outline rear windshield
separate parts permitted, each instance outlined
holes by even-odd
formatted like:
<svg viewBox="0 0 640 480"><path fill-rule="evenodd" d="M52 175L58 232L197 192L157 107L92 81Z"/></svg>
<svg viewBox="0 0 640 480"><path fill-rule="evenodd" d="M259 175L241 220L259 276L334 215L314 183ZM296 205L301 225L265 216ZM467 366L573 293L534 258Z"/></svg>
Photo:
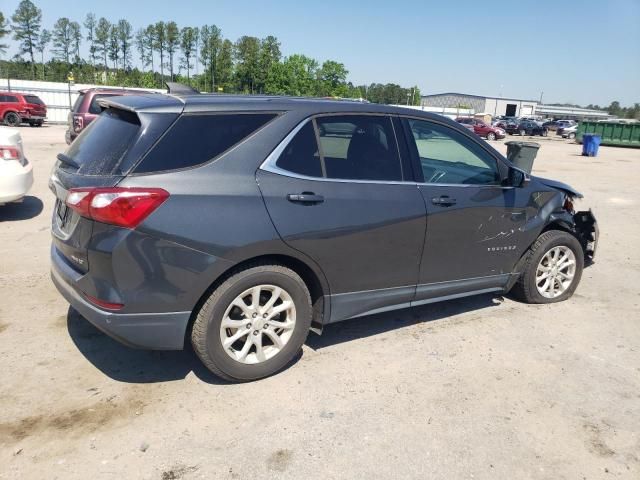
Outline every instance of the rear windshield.
<svg viewBox="0 0 640 480"><path fill-rule="evenodd" d="M250 135L276 116L272 113L235 113L229 114L199 115L182 115L135 169L135 173L144 173L178 169L192 167L202 164L217 157Z"/></svg>
<svg viewBox="0 0 640 480"><path fill-rule="evenodd" d="M88 126L71 145L65 155L73 160L79 167L77 173L87 175L109 175L116 171L119 164L130 147L139 131L141 126L138 117L132 113L116 109L108 109Z"/></svg>
<svg viewBox="0 0 640 480"><path fill-rule="evenodd" d="M79 94L72 108L73 113L77 112L85 96L85 93L79 93Z"/></svg>
<svg viewBox="0 0 640 480"><path fill-rule="evenodd" d="M44 105L44 103L38 96L32 95L24 95L24 98L27 103L42 105Z"/></svg>

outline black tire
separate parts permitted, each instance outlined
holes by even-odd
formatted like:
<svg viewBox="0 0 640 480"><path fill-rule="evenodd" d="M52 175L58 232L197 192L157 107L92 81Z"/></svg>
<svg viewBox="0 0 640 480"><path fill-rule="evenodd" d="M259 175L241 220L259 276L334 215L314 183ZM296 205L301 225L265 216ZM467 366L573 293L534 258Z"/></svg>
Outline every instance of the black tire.
<svg viewBox="0 0 640 480"><path fill-rule="evenodd" d="M233 274L212 293L200 309L195 320L191 334L191 341L197 355L208 369L222 379L238 382L252 381L272 375L286 367L300 350L307 337L312 322L312 309L310 295L306 285L299 275L289 268L275 264L255 264ZM230 357L223 347L220 335L220 328L223 317L227 308L236 297L249 288L263 284L271 284L282 288L289 293L296 309L296 322L291 336L280 352L263 362L254 364L244 364Z"/></svg>
<svg viewBox="0 0 640 480"><path fill-rule="evenodd" d="M574 236L567 232L559 230L550 230L541 234L525 254L524 261L524 267L520 277L512 289L511 294L515 297L527 303L536 304L554 303L563 301L571 297L575 291L580 281L584 265L584 254L581 246L579 242ZM574 277L569 287L560 295L554 298L548 298L541 295L536 286L536 271L539 263L543 257L548 251L557 246L566 246L572 250L576 259L576 269Z"/></svg>
<svg viewBox="0 0 640 480"><path fill-rule="evenodd" d="M496 139L496 135L492 132L491 132L487 134L487 140L492 141L494 141Z"/></svg>
<svg viewBox="0 0 640 480"><path fill-rule="evenodd" d="M547 130L542 130L541 132L541 136L547 137L548 133Z"/></svg>
<svg viewBox="0 0 640 480"><path fill-rule="evenodd" d="M17 113L13 112L9 112L5 114L4 119L5 124L10 127L17 127L19 126L21 122L21 118L20 117Z"/></svg>
<svg viewBox="0 0 640 480"><path fill-rule="evenodd" d="M573 132L568 134L568 138L571 140L574 140L576 136L577 135Z"/></svg>
<svg viewBox="0 0 640 480"><path fill-rule="evenodd" d="M525 136L526 134L526 130L520 130L519 132L521 136Z"/></svg>

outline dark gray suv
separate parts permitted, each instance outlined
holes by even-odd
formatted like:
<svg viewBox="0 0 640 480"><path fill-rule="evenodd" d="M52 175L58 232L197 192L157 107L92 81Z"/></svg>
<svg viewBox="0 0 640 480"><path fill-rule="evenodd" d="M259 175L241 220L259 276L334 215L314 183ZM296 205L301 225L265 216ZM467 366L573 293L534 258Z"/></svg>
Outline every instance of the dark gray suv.
<svg viewBox="0 0 640 480"><path fill-rule="evenodd" d="M152 349L182 349L188 339L207 368L225 379L244 381L265 377L285 367L300 349L310 329L320 333L324 325L369 314L488 292L511 292L530 303L551 303L569 298L578 286L584 263L595 255L598 231L591 211L574 212L573 200L581 195L563 183L527 176L481 139L449 119L423 112L380 105L312 99L202 95L116 96L103 102L105 110L58 159L50 182L57 199L52 222L52 278L58 289L77 311L102 331L129 346Z"/></svg>

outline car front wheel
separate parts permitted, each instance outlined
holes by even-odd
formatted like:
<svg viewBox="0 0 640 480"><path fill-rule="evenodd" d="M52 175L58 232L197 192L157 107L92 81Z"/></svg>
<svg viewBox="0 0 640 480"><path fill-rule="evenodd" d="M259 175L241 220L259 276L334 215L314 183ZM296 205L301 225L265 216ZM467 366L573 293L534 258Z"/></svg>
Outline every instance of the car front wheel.
<svg viewBox="0 0 640 480"><path fill-rule="evenodd" d="M520 130L519 132L521 136L525 136L526 135L526 131L524 130Z"/></svg>
<svg viewBox="0 0 640 480"><path fill-rule="evenodd" d="M495 133L491 132L487 134L487 140L492 141L496 139Z"/></svg>
<svg viewBox="0 0 640 480"><path fill-rule="evenodd" d="M272 375L288 365L303 345L311 325L312 313L310 294L303 280L292 269L279 265L258 264L234 274L221 284L204 303L195 320L191 335L191 340L195 351L206 367L219 377L231 381L250 381Z"/></svg>
<svg viewBox="0 0 640 480"><path fill-rule="evenodd" d="M553 303L562 301L571 297L575 291L580 281L584 264L584 256L582 248L577 239L568 232L557 230L549 230L538 237L526 254L524 268L519 279L512 289L514 296L528 303Z"/></svg>

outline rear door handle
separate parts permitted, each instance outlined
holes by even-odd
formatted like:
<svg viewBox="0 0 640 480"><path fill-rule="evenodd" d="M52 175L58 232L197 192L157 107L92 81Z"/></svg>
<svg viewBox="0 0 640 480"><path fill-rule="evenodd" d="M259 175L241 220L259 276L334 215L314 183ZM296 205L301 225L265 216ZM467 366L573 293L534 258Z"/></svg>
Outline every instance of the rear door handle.
<svg viewBox="0 0 640 480"><path fill-rule="evenodd" d="M440 197L436 197L432 198L432 202L434 205L447 206L451 206L456 204L456 199L448 197L449 196L442 196Z"/></svg>
<svg viewBox="0 0 640 480"><path fill-rule="evenodd" d="M304 192L300 194L288 194L287 199L292 202L312 204L320 203L324 202L324 197L321 195L317 195L311 192Z"/></svg>

